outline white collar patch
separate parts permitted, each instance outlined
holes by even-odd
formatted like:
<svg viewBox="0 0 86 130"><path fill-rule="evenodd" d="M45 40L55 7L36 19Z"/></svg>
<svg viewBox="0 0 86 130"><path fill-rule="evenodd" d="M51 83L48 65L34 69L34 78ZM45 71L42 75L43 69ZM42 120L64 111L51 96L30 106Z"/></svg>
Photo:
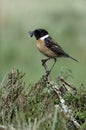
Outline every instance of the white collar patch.
<svg viewBox="0 0 86 130"><path fill-rule="evenodd" d="M39 39L43 40L48 37L50 36L48 34L44 36Z"/></svg>

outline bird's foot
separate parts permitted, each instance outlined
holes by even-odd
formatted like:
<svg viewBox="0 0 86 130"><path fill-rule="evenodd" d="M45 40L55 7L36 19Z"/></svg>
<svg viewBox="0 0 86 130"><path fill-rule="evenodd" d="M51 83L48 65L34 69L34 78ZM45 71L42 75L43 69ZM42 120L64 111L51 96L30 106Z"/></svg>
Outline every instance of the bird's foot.
<svg viewBox="0 0 86 130"><path fill-rule="evenodd" d="M44 66L45 62L46 64L47 59L42 59L41 62L42 62L42 66Z"/></svg>

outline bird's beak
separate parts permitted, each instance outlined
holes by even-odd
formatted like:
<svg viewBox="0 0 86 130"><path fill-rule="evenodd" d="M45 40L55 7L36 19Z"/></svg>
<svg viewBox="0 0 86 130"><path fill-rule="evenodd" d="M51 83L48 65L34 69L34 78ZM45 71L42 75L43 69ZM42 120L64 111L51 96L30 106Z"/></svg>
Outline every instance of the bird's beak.
<svg viewBox="0 0 86 130"><path fill-rule="evenodd" d="M34 34L34 32L29 31L28 34L32 37Z"/></svg>

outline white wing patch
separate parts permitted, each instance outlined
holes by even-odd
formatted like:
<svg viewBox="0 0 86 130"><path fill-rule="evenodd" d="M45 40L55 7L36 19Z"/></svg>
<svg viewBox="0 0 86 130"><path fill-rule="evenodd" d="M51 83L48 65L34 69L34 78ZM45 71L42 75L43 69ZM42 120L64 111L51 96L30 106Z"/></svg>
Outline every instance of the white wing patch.
<svg viewBox="0 0 86 130"><path fill-rule="evenodd" d="M40 40L44 40L46 38L50 36L48 34L40 38Z"/></svg>

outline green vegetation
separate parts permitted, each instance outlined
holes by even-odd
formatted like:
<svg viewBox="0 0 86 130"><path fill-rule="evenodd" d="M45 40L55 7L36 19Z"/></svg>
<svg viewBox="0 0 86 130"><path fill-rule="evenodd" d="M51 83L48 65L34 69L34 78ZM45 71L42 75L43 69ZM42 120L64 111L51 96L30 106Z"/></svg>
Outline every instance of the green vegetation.
<svg viewBox="0 0 86 130"><path fill-rule="evenodd" d="M8 74L8 78L6 81L6 85L2 86L0 86L0 124L5 125L9 125L13 127L18 130L27 130L25 129L34 130L55 130L59 129L58 130L64 129L62 130L78 130L74 127L73 123L66 119L65 115L64 114L59 107L54 107L60 104L59 103L56 93L51 89L51 87L46 84L44 76L36 83L33 85L29 85L27 88L24 81L24 74L18 70L11 70L13 71ZM69 93L69 92L62 93L64 100L65 98L66 103L71 110L72 110L76 120L80 123L81 127L81 129L79 130L85 130L86 125L85 121L86 117L86 102L85 104L86 98L86 89L84 86L80 86L76 92ZM62 88L62 84L60 85L59 83L59 88Z"/></svg>

